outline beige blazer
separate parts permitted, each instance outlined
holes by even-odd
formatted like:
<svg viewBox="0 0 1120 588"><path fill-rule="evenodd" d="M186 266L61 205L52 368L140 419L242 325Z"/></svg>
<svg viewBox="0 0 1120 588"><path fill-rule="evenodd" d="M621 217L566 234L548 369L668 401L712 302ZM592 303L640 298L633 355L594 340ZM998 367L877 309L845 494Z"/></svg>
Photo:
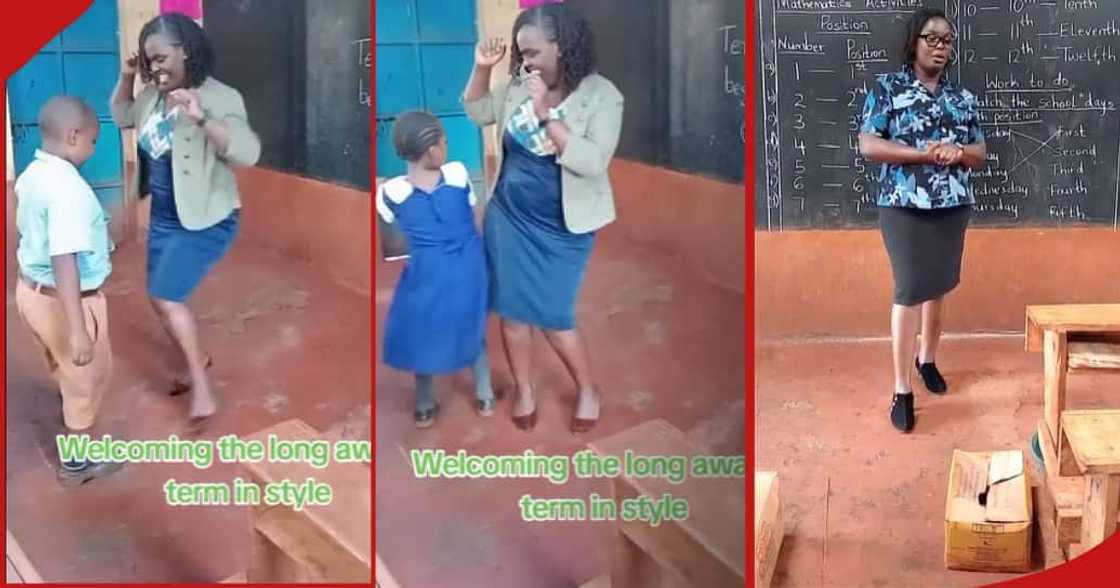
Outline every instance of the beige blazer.
<svg viewBox="0 0 1120 588"><path fill-rule="evenodd" d="M250 126L242 97L236 90L211 77L197 88L203 108L209 118L222 121L229 126L231 138L225 153L218 153L217 148L209 142L202 127L181 116L174 129L172 166L178 216L184 227L193 230L205 229L222 221L240 206L240 198L232 167L255 165L260 157L261 147L260 140ZM155 108L159 97L157 88L150 85L144 88L131 104L112 108L112 117L120 128L139 128ZM129 190L133 197L140 194L140 174L136 173L130 181Z"/></svg>
<svg viewBox="0 0 1120 588"><path fill-rule="evenodd" d="M570 130L567 145L556 161L561 167L562 206L567 229L573 233L585 233L597 230L615 220L616 214L613 193L608 174L608 166L618 144L622 120L624 101L623 95L610 81L598 74L592 74L584 79L568 99L567 113L564 122ZM466 113L470 119L480 126L499 123L497 166L500 180L502 154L502 143L509 120L528 96L527 86L515 81L504 87L465 104Z"/></svg>

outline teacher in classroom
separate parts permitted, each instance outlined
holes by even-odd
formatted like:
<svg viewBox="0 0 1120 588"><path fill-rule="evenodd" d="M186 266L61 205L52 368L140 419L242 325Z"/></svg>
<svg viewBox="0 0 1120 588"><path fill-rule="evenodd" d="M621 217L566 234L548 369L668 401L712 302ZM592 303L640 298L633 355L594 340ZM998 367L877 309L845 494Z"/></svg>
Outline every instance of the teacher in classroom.
<svg viewBox="0 0 1120 588"><path fill-rule="evenodd" d="M909 433L915 424L911 374L915 367L928 391L943 395L949 389L935 361L940 336L944 297L959 284L965 235L974 199L970 173L985 166L986 146L974 94L950 81L945 69L955 61L956 29L941 9L921 9L909 19L901 53L903 64L898 71L880 76L866 97L859 140L860 153L868 160L880 163L878 205L881 233L890 261L894 283L891 329L894 372L894 390L889 419L898 430Z"/></svg>
<svg viewBox="0 0 1120 588"><path fill-rule="evenodd" d="M206 371L212 361L203 353L194 316L187 304L188 298L229 249L239 228L240 200L233 168L255 165L261 153L261 142L249 125L243 99L236 90L211 77L214 55L206 34L194 20L180 13L165 13L144 24L137 49L125 62L111 100L112 117L119 127L138 129L138 168L130 190L141 195L151 194L147 271L149 300L164 330L173 341L186 366L186 374L172 379L171 394L192 392L187 431L200 434L218 407ZM133 95L134 79L138 72L144 84L138 95Z"/></svg>
<svg viewBox="0 0 1120 588"><path fill-rule="evenodd" d="M490 307L500 318L501 335L518 393L512 412L514 424L523 431L534 428L537 417L537 399L531 372L533 330L540 331L565 364L579 391L570 424L572 433L588 432L599 419L600 395L592 379L589 350L575 323L575 306L597 231L614 220L616 214L608 168L619 140L624 100L616 86L596 72L596 55L591 27L581 15L563 4L545 4L521 11L513 27L508 82L491 92L491 72L507 52L504 40L484 40L477 46L475 64L464 94L466 113L479 126L498 124L498 175L485 213L484 234L490 277Z"/></svg>

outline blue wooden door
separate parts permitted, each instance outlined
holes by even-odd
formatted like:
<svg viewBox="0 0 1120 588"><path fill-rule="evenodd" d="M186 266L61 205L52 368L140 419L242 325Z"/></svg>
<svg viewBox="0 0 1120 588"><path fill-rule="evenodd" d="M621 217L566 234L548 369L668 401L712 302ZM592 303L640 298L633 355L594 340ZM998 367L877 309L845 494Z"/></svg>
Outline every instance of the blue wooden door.
<svg viewBox="0 0 1120 588"><path fill-rule="evenodd" d="M119 75L119 24L116 0L95 0L92 6L78 19L53 39L26 64L9 78L7 91L10 104L15 168L17 175L29 164L41 142L37 119L39 109L52 95L67 94L83 98L97 111L101 126L95 153L79 170L93 187L106 210L120 206L123 195L123 168L121 134L111 119L109 97Z"/></svg>
<svg viewBox="0 0 1120 588"><path fill-rule="evenodd" d="M482 178L482 143L480 130L467 119L460 98L473 65L474 46L477 39L476 0L376 0L376 60L377 176L390 177L405 173L405 163L397 158L393 149L391 131L396 116L404 110L426 109L440 118L448 134L450 160L463 161L476 181Z"/></svg>

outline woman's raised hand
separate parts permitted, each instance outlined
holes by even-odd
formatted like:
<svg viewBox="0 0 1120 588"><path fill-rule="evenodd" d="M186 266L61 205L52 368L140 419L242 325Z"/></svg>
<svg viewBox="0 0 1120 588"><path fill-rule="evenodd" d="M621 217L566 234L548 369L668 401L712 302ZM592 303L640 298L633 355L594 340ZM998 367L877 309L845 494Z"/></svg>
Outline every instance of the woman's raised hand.
<svg viewBox="0 0 1120 588"><path fill-rule="evenodd" d="M475 61L476 65L484 67L492 67L502 60L505 55L507 48L505 41L497 36L486 40L480 41L476 47L475 56Z"/></svg>
<svg viewBox="0 0 1120 588"><path fill-rule="evenodd" d="M136 75L139 61L139 55L138 51L132 51L122 64L121 73L125 75Z"/></svg>

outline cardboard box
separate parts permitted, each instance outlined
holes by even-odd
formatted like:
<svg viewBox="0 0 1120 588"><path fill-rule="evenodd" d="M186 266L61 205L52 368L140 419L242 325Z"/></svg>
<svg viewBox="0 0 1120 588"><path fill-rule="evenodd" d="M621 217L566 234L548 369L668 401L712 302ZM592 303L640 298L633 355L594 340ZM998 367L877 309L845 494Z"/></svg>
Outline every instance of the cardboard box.
<svg viewBox="0 0 1120 588"><path fill-rule="evenodd" d="M755 518L754 537L755 543L755 568L756 586L762 587L769 586L773 575L784 534L784 529L779 492L779 481L776 472L755 472L754 514Z"/></svg>
<svg viewBox="0 0 1120 588"><path fill-rule="evenodd" d="M951 461L945 516L945 562L949 569L991 572L1031 572L1033 517L1031 486L1022 451L968 452L956 450Z"/></svg>

